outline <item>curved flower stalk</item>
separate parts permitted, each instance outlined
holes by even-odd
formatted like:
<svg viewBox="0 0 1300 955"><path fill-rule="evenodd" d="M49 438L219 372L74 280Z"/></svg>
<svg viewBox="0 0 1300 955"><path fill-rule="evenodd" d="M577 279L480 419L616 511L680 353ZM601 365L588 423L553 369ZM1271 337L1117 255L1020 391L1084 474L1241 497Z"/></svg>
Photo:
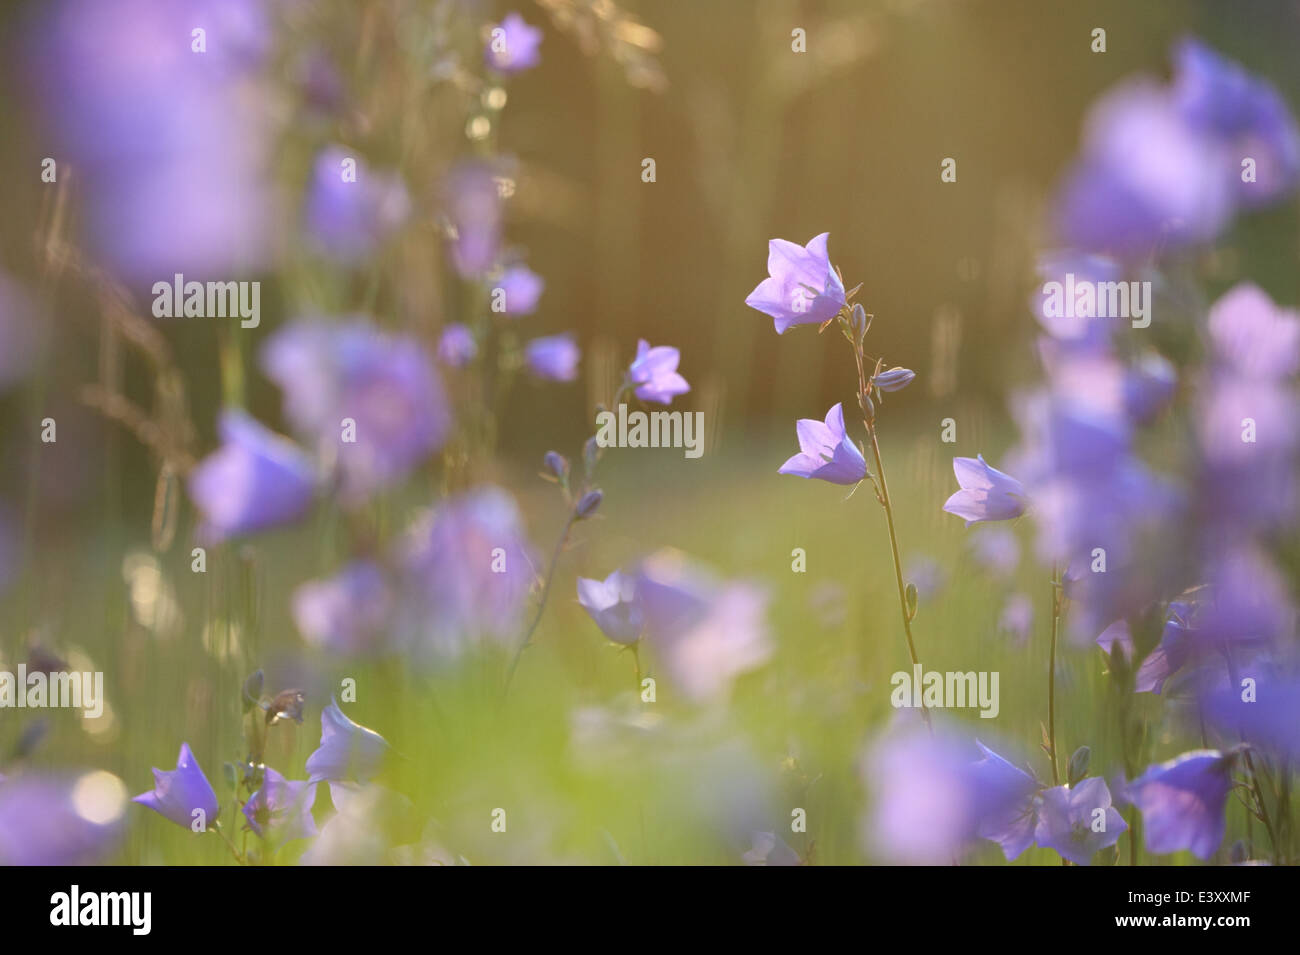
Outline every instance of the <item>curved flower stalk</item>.
<svg viewBox="0 0 1300 955"><path fill-rule="evenodd" d="M800 452L780 467L779 472L841 484L856 484L865 479L871 480L877 500L885 514L901 617L909 656L913 666L920 666L911 626L916 613L916 587L905 583L892 503L876 428L877 403L883 403L883 393L901 391L916 377L913 371L899 367L885 369L883 359L873 359L864 352L864 341L873 319L862 306L853 302L862 285L846 291L842 276L828 258L828 233L822 233L802 246L779 238L769 241L768 278L761 282L746 300L747 305L772 317L778 335L797 325L818 324L822 332L833 322L837 322L853 353L858 376L858 401L875 468L874 474L866 465L865 453L846 438L842 405L833 406L823 423L807 418L797 424ZM923 707L922 712L929 726L929 711Z"/></svg>
<svg viewBox="0 0 1300 955"><path fill-rule="evenodd" d="M602 427L584 443L583 478L580 482L572 481L570 464L565 457L552 450L544 457L542 477L559 485L567 510L567 515L549 562L535 613L508 666L504 683L503 695L508 693L523 654L529 647L542 617L550 595L555 572L574 525L595 515L605 495L595 484L596 472L605 447L601 439L606 429ZM637 352L611 402L616 408L629 391L643 401L669 405L675 397L690 391L690 385L677 370L680 359L679 349L669 346L652 346L642 338L638 343ZM596 619L608 619L607 613L617 602L610 603L606 590L611 584L579 580L579 591L587 593L589 612L602 614ZM637 640L629 642L637 662L638 685L640 681L640 662L636 652ZM597 406L597 419L610 414L603 406Z"/></svg>

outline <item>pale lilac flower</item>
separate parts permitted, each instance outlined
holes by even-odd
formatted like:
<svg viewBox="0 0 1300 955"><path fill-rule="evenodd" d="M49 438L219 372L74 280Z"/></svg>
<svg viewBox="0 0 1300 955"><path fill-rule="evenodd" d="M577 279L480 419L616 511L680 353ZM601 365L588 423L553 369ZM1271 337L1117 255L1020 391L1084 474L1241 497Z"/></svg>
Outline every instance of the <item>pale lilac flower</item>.
<svg viewBox="0 0 1300 955"><path fill-rule="evenodd" d="M1128 827L1119 812L1111 805L1111 795L1105 781L1099 777L1091 777L1076 783L1073 787L1059 786L1042 791L1034 840L1040 847L1055 849L1062 857L1080 865L1089 865L1095 852L1115 844Z"/></svg>
<svg viewBox="0 0 1300 955"><path fill-rule="evenodd" d="M1209 859L1222 842L1225 829L1225 807L1232 788L1232 755L1210 750L1199 750L1186 753L1170 761L1150 767L1127 787L1127 799L1142 812L1145 843L1149 853L1164 854L1186 849L1201 859Z"/></svg>
<svg viewBox="0 0 1300 955"><path fill-rule="evenodd" d="M1137 259L1155 251L1209 241L1226 226L1234 210L1230 158L1221 143L1187 123L1172 92L1144 78L1124 82L1103 95L1090 109L1085 126L1083 155L1068 176L1058 197L1055 215L1058 234L1071 246Z"/></svg>
<svg viewBox="0 0 1300 955"><path fill-rule="evenodd" d="M516 73L535 67L540 61L539 47L543 38L543 32L540 28L532 27L517 12L510 12L499 25L493 28L485 50L485 60L488 66L504 73Z"/></svg>
<svg viewBox="0 0 1300 955"><path fill-rule="evenodd" d="M1073 352L1087 354L1106 353L1110 345L1114 322L1096 317L1096 309L1077 309L1077 289L1088 286L1095 288L1102 283L1121 281L1124 272L1116 260L1104 256L1068 249L1045 252L1037 261L1037 273L1042 283L1035 288L1030 301L1030 309L1052 341ZM1059 302L1052 292L1051 282L1060 288ZM1070 301L1069 290L1076 289L1075 301Z"/></svg>
<svg viewBox="0 0 1300 955"><path fill-rule="evenodd" d="M191 830L195 823L202 822L205 829L218 821L219 806L216 794L193 755L187 742L181 744L175 771L152 770L155 780L155 790L134 797L133 801L152 809L171 821Z"/></svg>
<svg viewBox="0 0 1300 955"><path fill-rule="evenodd" d="M1248 208L1264 205L1291 191L1300 175L1300 132L1286 104L1273 85L1219 54L1197 39L1186 38L1174 48L1175 75L1172 93L1184 118L1194 127L1222 142L1232 162L1230 177L1236 189L1236 200ZM1255 182L1245 182L1241 176L1241 161L1248 156L1255 160Z"/></svg>
<svg viewBox="0 0 1300 955"><path fill-rule="evenodd" d="M493 285L493 295L501 294L504 315L515 317L531 314L535 311L545 286L544 280L526 266L521 264L507 268L503 274Z"/></svg>
<svg viewBox="0 0 1300 955"><path fill-rule="evenodd" d="M1037 820L1039 785L1033 777L977 740L976 745L984 758L973 766L975 785L987 794L999 794L992 802L989 809L977 822L976 832L979 837L999 844L1008 861L1015 859L1032 844Z"/></svg>
<svg viewBox="0 0 1300 955"><path fill-rule="evenodd" d="M244 804L242 811L247 820L247 825L257 836L278 845L292 840L316 836L317 830L312 813L317 793L317 785L313 782L288 780L271 767L265 767L262 786Z"/></svg>
<svg viewBox="0 0 1300 955"><path fill-rule="evenodd" d="M746 304L772 317L779 335L792 326L802 324L822 324L835 316L846 303L846 293L841 280L829 261L827 247L829 233L822 233L803 246L781 239L770 240L768 263L769 277L759 284L746 300Z"/></svg>
<svg viewBox="0 0 1300 955"><path fill-rule="evenodd" d="M958 457L953 460L954 473L962 489L949 497L942 509L966 520L966 526L983 521L996 521L1013 519L1023 514L1026 506L1026 497L1023 485L1017 480L987 464L980 454L976 459Z"/></svg>
<svg viewBox="0 0 1300 955"><path fill-rule="evenodd" d="M437 351L438 360L449 367L462 368L469 364L477 355L478 348L472 332L465 324L452 323L445 326L439 340Z"/></svg>
<svg viewBox="0 0 1300 955"><path fill-rule="evenodd" d="M980 838L993 838L1009 853L1023 852L1023 814L1032 810L1031 797L1036 786L1033 779L981 745L978 750L943 729L932 734L922 726L916 725L875 742L860 763L861 778L873 796L869 813L863 820L862 835L865 848L891 864L948 865ZM974 758L981 753L986 757L979 762Z"/></svg>
<svg viewBox="0 0 1300 955"><path fill-rule="evenodd" d="M274 251L272 231L279 201L271 168L276 119L258 74L275 40L264 0L133 0L112 6L89 0L63 0L43 5L23 46L38 119L49 126L50 151L62 182L70 165L75 168L91 256L127 278L147 283L180 272L193 279L229 279L254 263L263 268ZM192 51L191 30L201 24L206 31L206 53Z"/></svg>
<svg viewBox="0 0 1300 955"><path fill-rule="evenodd" d="M349 781L366 782L379 771L389 749L387 742L377 733L354 722L344 715L336 701L332 700L330 705L321 710L322 733L319 746L306 760L306 770L309 775L308 784L323 781Z"/></svg>
<svg viewBox="0 0 1300 955"><path fill-rule="evenodd" d="M538 377L547 380L566 382L576 380L581 351L568 334L533 339L525 345L525 360L531 372Z"/></svg>
<svg viewBox="0 0 1300 955"><path fill-rule="evenodd" d="M263 370L284 392L285 414L297 431L312 438L322 457L335 463L341 482L340 493L351 504L396 483L441 447L450 430L451 416L441 378L421 344L412 338L387 334L359 317L339 325L300 320L281 328L265 344L262 355Z"/></svg>
<svg viewBox="0 0 1300 955"><path fill-rule="evenodd" d="M1300 754L1300 680L1293 676L1279 675L1261 666L1247 664L1236 667L1235 682L1225 682L1201 696L1201 711L1208 722L1229 738L1244 740L1264 752L1293 762Z"/></svg>
<svg viewBox="0 0 1300 955"><path fill-rule="evenodd" d="M828 412L824 422L811 419L799 419L796 429L801 452L787 460L777 472L818 479L841 485L855 485L866 477L866 463L860 450L848 439L843 416L842 403L837 403Z"/></svg>
<svg viewBox="0 0 1300 955"><path fill-rule="evenodd" d="M95 771L77 775L22 774L9 777L0 776L0 866L83 866L101 862L119 841L123 830L126 790L119 778L103 771Z"/></svg>
<svg viewBox="0 0 1300 955"><path fill-rule="evenodd" d="M450 660L485 642L509 643L515 639L536 573L535 563L514 498L499 488L485 485L446 499L435 511L417 521L400 544L397 560L402 572L402 598L399 603L398 637L417 659Z"/></svg>
<svg viewBox="0 0 1300 955"><path fill-rule="evenodd" d="M640 638L643 628L642 612L636 597L636 578L616 570L603 581L579 577L577 581L578 601L596 623L607 638L616 643L627 645L635 644Z"/></svg>
<svg viewBox="0 0 1300 955"><path fill-rule="evenodd" d="M646 340L642 339L638 342L637 354L628 371L628 380L636 385L635 395L643 401L671 404L673 398L690 390L689 384L677 371L680 355L679 349L667 346L657 346L652 348Z"/></svg>
<svg viewBox="0 0 1300 955"><path fill-rule="evenodd" d="M393 597L382 568L371 560L361 559L348 563L335 577L303 583L293 594L292 611L296 626L309 643L345 655L362 654L380 649L392 607Z"/></svg>
<svg viewBox="0 0 1300 955"><path fill-rule="evenodd" d="M718 582L706 571L671 551L661 551L644 560L635 578L635 592L642 608L646 642L665 666L674 688L695 703L725 700L735 678L764 664L774 652L766 620L767 594L761 588L742 581Z"/></svg>
<svg viewBox="0 0 1300 955"><path fill-rule="evenodd" d="M337 263L351 265L365 260L390 236L405 223L411 213L411 203L404 183L398 175L374 173L359 155L340 146L330 146L321 152L316 161L308 192L304 216L307 233L314 247L325 256ZM344 161L351 159L355 164L352 175L345 179Z"/></svg>
<svg viewBox="0 0 1300 955"><path fill-rule="evenodd" d="M199 536L211 542L263 530L300 519L311 507L316 484L316 479L311 460L293 443L273 433L242 412L225 411L218 422L222 446L199 463L189 478L189 495L202 515Z"/></svg>
<svg viewBox="0 0 1300 955"><path fill-rule="evenodd" d="M1266 647L1278 644L1294 635L1295 612L1285 580L1270 558L1254 545L1224 543L1215 547L1207 568L1209 595L1201 607L1194 636L1199 647L1225 652L1225 647L1240 648L1247 646Z"/></svg>

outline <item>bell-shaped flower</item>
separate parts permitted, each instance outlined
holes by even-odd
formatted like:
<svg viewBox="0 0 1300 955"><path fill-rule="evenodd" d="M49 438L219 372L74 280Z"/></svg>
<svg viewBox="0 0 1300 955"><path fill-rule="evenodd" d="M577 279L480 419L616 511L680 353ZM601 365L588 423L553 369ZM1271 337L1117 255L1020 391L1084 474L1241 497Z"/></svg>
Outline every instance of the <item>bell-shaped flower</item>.
<svg viewBox="0 0 1300 955"><path fill-rule="evenodd" d="M309 784L329 780L365 782L379 771L389 747L386 741L377 733L352 721L343 714L335 700L322 711L322 733L319 747L306 760Z"/></svg>
<svg viewBox="0 0 1300 955"><path fill-rule="evenodd" d="M1126 798L1142 812L1145 842L1147 850L1158 855L1187 849L1200 859L1208 859L1221 844L1225 830L1225 808L1232 786L1232 755L1212 750L1199 750L1186 753L1170 761L1150 767L1127 787Z"/></svg>
<svg viewBox="0 0 1300 955"><path fill-rule="evenodd" d="M578 601L596 623L607 638L616 643L627 645L635 644L640 638L644 624L641 608L636 598L636 578L615 570L604 581L579 577L577 583Z"/></svg>
<svg viewBox="0 0 1300 955"><path fill-rule="evenodd" d="M1062 857L1080 865L1088 865L1096 852L1115 844L1128 827L1120 814L1112 805L1111 793L1101 777L1090 777L1071 787L1059 786L1043 791L1035 834L1036 843L1041 847L1055 849Z"/></svg>
<svg viewBox="0 0 1300 955"><path fill-rule="evenodd" d="M835 484L854 485L865 478L866 464L861 452L847 437L841 402L828 411L824 422L811 419L799 419L796 429L801 451L783 464L778 473L821 479Z"/></svg>
<svg viewBox="0 0 1300 955"><path fill-rule="evenodd" d="M976 458L953 458L954 472L962 489L949 497L942 509L966 520L967 527L976 522L1007 520L1018 517L1024 513L1026 505L1024 486L1014 478L988 465L980 455Z"/></svg>
<svg viewBox="0 0 1300 955"><path fill-rule="evenodd" d="M305 514L312 504L316 481L310 458L293 443L275 434L242 412L227 411L221 417L218 428L223 445L200 462L190 476L188 486L190 496L201 514L200 537L214 543L233 536L259 531L296 520Z"/></svg>
<svg viewBox="0 0 1300 955"><path fill-rule="evenodd" d="M669 405L673 398L690 390L689 384L677 371L680 355L679 349L667 346L652 347L643 339L638 342L637 354L628 371L628 378L635 386L635 396L644 401Z"/></svg>
<svg viewBox="0 0 1300 955"><path fill-rule="evenodd" d="M188 743L182 743L174 771L153 770L155 781L155 790L135 796L133 801L152 809L168 819L188 829L194 829L196 823L201 823L204 831L218 820L219 805L215 792L193 755Z"/></svg>
<svg viewBox="0 0 1300 955"><path fill-rule="evenodd" d="M846 303L846 293L841 280L829 261L827 246L829 233L821 233L803 246L781 239L769 240L768 277L746 298L746 304L772 317L779 335L792 326L803 324L822 324L834 317Z"/></svg>
<svg viewBox="0 0 1300 955"><path fill-rule="evenodd" d="M527 367L536 377L546 380L569 382L577 379L577 370L580 357L580 349L568 334L536 338L525 344L524 355Z"/></svg>
<svg viewBox="0 0 1300 955"><path fill-rule="evenodd" d="M257 836L277 845L292 840L314 836L318 833L312 811L316 800L317 788L315 783L304 781L290 781L268 766L264 771L263 785L249 798L242 810L248 826Z"/></svg>

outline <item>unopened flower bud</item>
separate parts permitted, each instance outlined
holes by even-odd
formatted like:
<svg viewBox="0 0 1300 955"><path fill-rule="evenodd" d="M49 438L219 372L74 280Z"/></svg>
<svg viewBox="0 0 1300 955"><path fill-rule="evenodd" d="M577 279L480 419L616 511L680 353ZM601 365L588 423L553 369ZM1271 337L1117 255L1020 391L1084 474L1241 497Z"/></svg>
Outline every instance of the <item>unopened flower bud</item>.
<svg viewBox="0 0 1300 955"><path fill-rule="evenodd" d="M586 493L580 500L575 510L575 515L577 519L581 520L589 517L597 511L603 499L603 492L599 489L595 489Z"/></svg>
<svg viewBox="0 0 1300 955"><path fill-rule="evenodd" d="M856 341L860 344L864 337L867 329L868 323L866 312L862 305L859 303L853 306L851 313L851 327Z"/></svg>
<svg viewBox="0 0 1300 955"><path fill-rule="evenodd" d="M871 384L882 392L894 392L899 391L906 387L916 376L915 372L909 369L901 367L894 367L873 377Z"/></svg>
<svg viewBox="0 0 1300 955"><path fill-rule="evenodd" d="M865 392L859 395L859 404L868 422L873 421L875 414L874 404L868 394Z"/></svg>
<svg viewBox="0 0 1300 955"><path fill-rule="evenodd" d="M562 484L566 481L569 471L569 463L564 456L554 451L548 451L544 457L544 466L547 472L552 475Z"/></svg>

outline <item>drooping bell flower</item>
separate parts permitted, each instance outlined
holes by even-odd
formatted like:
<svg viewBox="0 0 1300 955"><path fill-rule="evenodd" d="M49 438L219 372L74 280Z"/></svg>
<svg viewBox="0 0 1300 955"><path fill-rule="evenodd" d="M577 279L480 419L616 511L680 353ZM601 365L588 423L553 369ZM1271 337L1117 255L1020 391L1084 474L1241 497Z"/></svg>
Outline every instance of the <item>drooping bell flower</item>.
<svg viewBox="0 0 1300 955"><path fill-rule="evenodd" d="M677 371L680 355L679 349L667 346L652 347L643 339L638 342L637 354L628 371L628 378L635 386L635 395L643 401L670 404L673 398L690 390L689 384Z"/></svg>
<svg viewBox="0 0 1300 955"><path fill-rule="evenodd" d="M577 371L580 358L580 349L568 334L562 334L534 339L526 344L524 352L527 366L532 373L539 378L546 380L569 382L577 379Z"/></svg>
<svg viewBox="0 0 1300 955"><path fill-rule="evenodd" d="M1209 859L1222 842L1225 830L1225 807L1233 785L1232 774L1233 755L1211 750L1198 750L1186 753L1167 762L1150 767L1127 787L1126 798L1142 812L1145 843L1148 851L1158 855L1187 849L1201 859Z"/></svg>
<svg viewBox="0 0 1300 955"><path fill-rule="evenodd" d="M387 742L377 733L354 722L345 716L334 700L321 711L322 733L319 746L306 760L309 784L324 781L367 781L378 772L389 749Z"/></svg>
<svg viewBox="0 0 1300 955"><path fill-rule="evenodd" d="M579 577L577 583L578 600L607 638L616 643L627 645L635 644L640 638L644 625L640 606L636 599L635 578L616 570L602 581Z"/></svg>
<svg viewBox="0 0 1300 955"><path fill-rule="evenodd" d="M865 460L857 446L847 437L841 402L828 411L824 422L811 419L799 419L796 429L801 451L783 464L778 473L818 479L841 485L853 485L864 479L866 472Z"/></svg>
<svg viewBox="0 0 1300 955"><path fill-rule="evenodd" d="M829 233L821 233L803 246L781 239L769 240L768 276L745 300L747 305L772 317L778 335L795 325L824 323L835 316L846 303L846 292L838 274L829 261L827 246Z"/></svg>
<svg viewBox="0 0 1300 955"><path fill-rule="evenodd" d="M218 820L219 804L215 793L187 743L182 743L174 771L153 770L155 781L155 790L135 796L133 801L141 804L181 826L193 830L196 824L201 824L203 832Z"/></svg>
<svg viewBox="0 0 1300 955"><path fill-rule="evenodd" d="M1018 480L988 465L980 455L976 458L953 458L954 472L962 489L950 496L942 509L964 519L967 526L982 521L997 521L1014 519L1024 513L1026 506L1025 489Z"/></svg>
<svg viewBox="0 0 1300 955"><path fill-rule="evenodd" d="M189 477L189 494L201 514L200 537L211 542L218 542L230 537L264 530L294 521L303 516L312 504L316 479L310 458L292 442L275 434L242 412L226 411L219 420L220 448L202 460Z"/></svg>

